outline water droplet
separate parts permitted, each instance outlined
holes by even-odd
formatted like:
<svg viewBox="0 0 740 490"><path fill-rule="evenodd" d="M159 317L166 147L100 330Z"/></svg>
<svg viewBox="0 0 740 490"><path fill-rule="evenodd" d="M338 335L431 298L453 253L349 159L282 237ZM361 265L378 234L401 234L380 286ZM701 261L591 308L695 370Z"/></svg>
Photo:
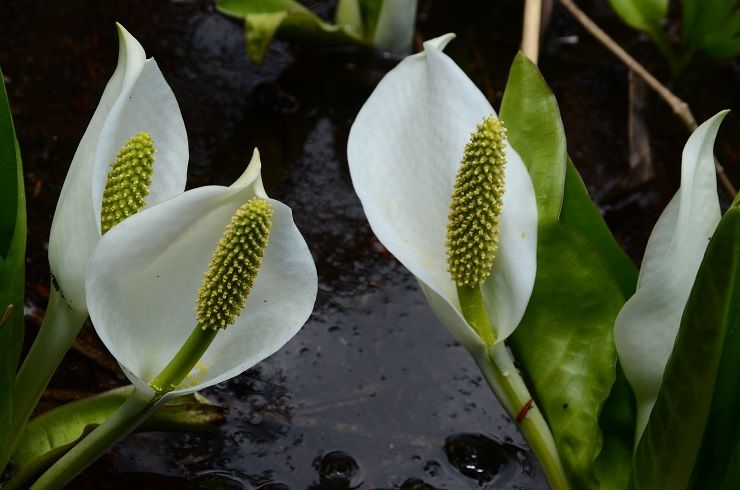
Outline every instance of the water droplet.
<svg viewBox="0 0 740 490"><path fill-rule="evenodd" d="M340 451L334 451L324 455L321 459L318 466L321 486L320 488L328 490L342 490L355 488L362 484L363 480L358 463L352 457L345 453Z"/></svg>
<svg viewBox="0 0 740 490"><path fill-rule="evenodd" d="M458 469L463 475L475 479L480 483L488 482L492 480L502 466L506 464L508 459L508 452L502 443L481 434L457 434L446 438L444 450L451 465Z"/></svg>

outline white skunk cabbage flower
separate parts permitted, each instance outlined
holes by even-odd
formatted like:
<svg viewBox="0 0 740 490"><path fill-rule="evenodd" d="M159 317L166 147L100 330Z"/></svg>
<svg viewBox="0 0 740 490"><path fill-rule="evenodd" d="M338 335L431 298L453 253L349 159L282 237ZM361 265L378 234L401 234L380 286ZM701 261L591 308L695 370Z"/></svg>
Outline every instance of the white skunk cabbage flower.
<svg viewBox="0 0 740 490"><path fill-rule="evenodd" d="M292 338L309 317L317 295L317 274L311 254L292 218L292 212L285 204L267 197L261 181L259 155L257 150L243 175L231 187L209 186L194 189L136 214L117 225L102 238L91 260L86 279L87 301L92 322L99 336L140 393L164 392L167 399L196 391L236 376L275 352ZM228 231L247 203L259 198L258 217L263 217L266 206L267 234L263 256L254 264L248 256L242 269L225 259L221 237L227 242L237 240ZM154 381L195 331L211 331L205 352L193 369L183 372L184 379L175 386L157 386ZM215 313L209 316L204 305L210 301L216 302ZM252 283L240 286L238 278L247 277ZM222 274L231 274L230 279L218 278Z"/></svg>
<svg viewBox="0 0 740 490"><path fill-rule="evenodd" d="M636 444L644 430L659 392L665 368L675 342L684 310L707 246L721 218L713 153L714 142L721 122L727 111L719 113L698 127L690 137L683 150L680 187L657 221L646 247L635 294L625 303L616 320L615 329L615 340L620 362L637 398L637 423Z"/></svg>
<svg viewBox="0 0 740 490"><path fill-rule="evenodd" d="M89 260L103 233L112 225L143 207L156 204L183 192L185 187L188 157L188 145L185 127L175 97L153 58L147 59L142 46L121 25L117 25L119 38L119 56L117 68L107 85L101 99L75 154L63 186L52 223L49 244L49 260L54 284L72 310L87 312L84 283ZM106 188L110 170L119 166L117 179ZM108 220L103 209L104 193L110 200Z"/></svg>
<svg viewBox="0 0 740 490"><path fill-rule="evenodd" d="M455 35L449 34L424 43L424 52L408 57L386 75L360 111L351 129L348 145L348 158L352 181L374 233L383 244L416 278L437 316L464 346L474 354L503 341L515 330L523 316L533 289L536 271L537 213L534 189L527 170L519 156L503 138L505 134L491 105L468 77L442 50ZM461 302L469 304L470 295L476 296L486 311L462 311ZM490 321L489 332L465 318L487 316Z"/></svg>

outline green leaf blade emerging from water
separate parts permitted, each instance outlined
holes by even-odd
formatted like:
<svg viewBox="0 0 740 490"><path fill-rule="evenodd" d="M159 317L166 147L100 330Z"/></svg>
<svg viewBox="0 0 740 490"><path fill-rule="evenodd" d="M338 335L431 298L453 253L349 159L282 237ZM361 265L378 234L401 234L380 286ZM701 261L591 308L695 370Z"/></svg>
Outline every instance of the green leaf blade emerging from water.
<svg viewBox="0 0 740 490"><path fill-rule="evenodd" d="M637 271L612 236L574 167L567 157L564 130L555 98L534 64L520 54L514 61L501 108L501 118L508 130L509 140L529 169L537 195L539 216L538 270L534 291L524 318L512 338L512 347L533 389L533 393L551 428L563 461L576 488L624 488L624 472L629 475L632 441L623 442L622 426L634 424L633 402L629 386L615 385L617 361L613 337L614 321L627 295L634 291ZM604 403L608 403L603 421L601 416Z"/></svg>
<svg viewBox="0 0 740 490"><path fill-rule="evenodd" d="M538 259L538 273L530 305L519 327L512 337L514 350L532 383L535 394L552 430L560 453L575 485L580 488L594 488L598 486L593 466L602 448L602 437L599 421L600 411L611 390L615 377L616 352L612 339L612 329L615 318L624 301L619 288L601 259L581 236L557 222L541 225L539 232Z"/></svg>
<svg viewBox="0 0 740 490"><path fill-rule="evenodd" d="M350 24L336 25L328 23L299 3L292 0L217 0L217 8L221 13L244 20L246 48L249 57L257 64L261 65L268 47L276 35L285 39L306 42L321 46L349 45L366 44L357 30L359 20L355 19ZM350 15L344 12L343 16Z"/></svg>
<svg viewBox="0 0 740 490"><path fill-rule="evenodd" d="M16 138L10 109L1 71L0 72L0 448L4 445L7 434L12 401L11 396L23 340L24 277L26 234L25 198L22 167L19 149ZM8 312L8 306L12 304L12 311Z"/></svg>
<svg viewBox="0 0 740 490"><path fill-rule="evenodd" d="M585 186L572 161L568 159L566 170L564 199L560 217L561 222L575 230L588 241L604 261L622 291L624 297L629 298L635 291L638 275L638 270L615 239L596 206L591 199Z"/></svg>
<svg viewBox="0 0 740 490"><path fill-rule="evenodd" d="M740 439L740 397L738 390L740 377L740 208L736 202L722 219L709 244L684 311L677 339L665 372L662 385L648 424L637 449L632 483L635 489L664 488L687 488L693 471L693 488L737 488L737 480L726 479L737 472L737 450Z"/></svg>
<svg viewBox="0 0 740 490"><path fill-rule="evenodd" d="M563 197L566 168L566 144L565 135L556 100L536 66L520 52L516 57L511 68L500 111L500 118L508 131L507 136L512 147L518 152L528 169L537 194L538 213L540 221L548 219L553 220L559 216Z"/></svg>

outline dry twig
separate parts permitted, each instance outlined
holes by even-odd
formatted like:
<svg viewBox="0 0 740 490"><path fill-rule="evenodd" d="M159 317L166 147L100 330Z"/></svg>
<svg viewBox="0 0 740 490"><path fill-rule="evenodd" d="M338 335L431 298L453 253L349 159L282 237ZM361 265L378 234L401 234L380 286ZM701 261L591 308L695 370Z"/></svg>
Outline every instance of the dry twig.
<svg viewBox="0 0 740 490"><path fill-rule="evenodd" d="M584 28L634 72L638 75L656 92L666 101L688 130L692 132L698 127L697 123L687 103L682 100L674 94L651 74L637 61L622 48L604 31L596 24L571 0L559 0L561 4ZM715 159L715 166L720 183L730 197L734 198L737 192L734 186L727 176L722 165Z"/></svg>

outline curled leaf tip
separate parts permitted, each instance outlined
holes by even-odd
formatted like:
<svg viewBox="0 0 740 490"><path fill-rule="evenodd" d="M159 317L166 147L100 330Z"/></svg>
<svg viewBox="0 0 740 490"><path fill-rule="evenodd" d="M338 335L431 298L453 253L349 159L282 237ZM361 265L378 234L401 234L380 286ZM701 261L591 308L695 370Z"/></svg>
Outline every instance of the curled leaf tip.
<svg viewBox="0 0 740 490"><path fill-rule="evenodd" d="M104 190L101 211L101 232L104 234L124 219L143 209L146 204L146 198L149 194L152 181L155 148L151 136L143 130L131 138L116 154L116 160L111 165L107 178Z"/></svg>
<svg viewBox="0 0 740 490"><path fill-rule="evenodd" d="M505 147L506 131L501 122L489 115L476 128L465 147L461 164L457 172L448 221L446 242L448 269L455 283L459 286L475 287L486 280L491 273L499 240L499 218L501 213L505 188L504 175L506 160L506 151Z"/></svg>
<svg viewBox="0 0 740 490"><path fill-rule="evenodd" d="M263 255L268 243L272 219L272 209L267 200L253 197L236 211L216 247L198 292L196 307L199 325L204 329L223 329L234 323L236 318L244 306L260 268Z"/></svg>

